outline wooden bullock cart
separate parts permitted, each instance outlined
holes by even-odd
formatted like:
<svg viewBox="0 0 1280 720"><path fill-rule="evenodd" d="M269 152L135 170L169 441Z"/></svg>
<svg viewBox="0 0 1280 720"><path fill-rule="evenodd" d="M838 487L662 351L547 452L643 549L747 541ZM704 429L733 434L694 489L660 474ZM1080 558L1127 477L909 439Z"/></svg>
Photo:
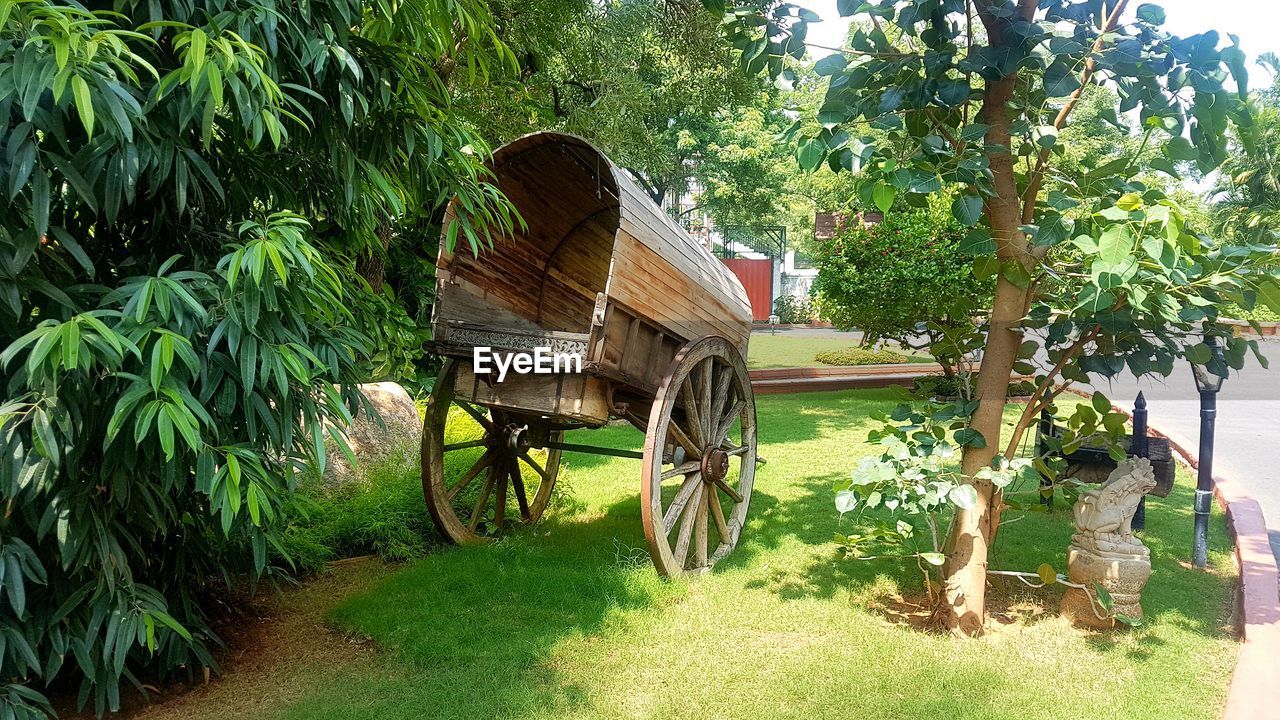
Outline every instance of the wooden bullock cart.
<svg viewBox="0 0 1280 720"><path fill-rule="evenodd" d="M514 525L536 523L549 503L564 450L641 458L642 522L653 562L660 573L671 576L708 569L735 547L746 520L757 459L755 405L745 363L752 315L744 290L734 275L655 206L627 175L581 137L540 132L514 141L496 151L491 164L496 183L528 225L476 257L469 250L440 251L433 325L435 350L447 358L428 403L422 446L422 474L427 504L438 528L454 543L484 543ZM539 346L582 356L582 372L496 376L473 372L473 349L482 346L505 352L526 352ZM568 429L598 427L622 418L646 433L643 452L565 443L562 435Z"/></svg>

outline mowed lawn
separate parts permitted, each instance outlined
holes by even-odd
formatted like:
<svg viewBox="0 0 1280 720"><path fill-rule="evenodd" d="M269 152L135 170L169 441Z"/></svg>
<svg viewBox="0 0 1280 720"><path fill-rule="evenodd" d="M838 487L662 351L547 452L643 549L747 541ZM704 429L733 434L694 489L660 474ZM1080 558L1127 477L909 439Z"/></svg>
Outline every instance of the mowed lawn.
<svg viewBox="0 0 1280 720"><path fill-rule="evenodd" d="M1227 533L1219 516L1211 527L1213 573L1190 570L1191 494L1185 474L1171 498L1149 502L1147 540L1155 560L1145 598L1147 626L1128 632L1096 633L1074 629L1055 615L1061 590L998 586L1000 623L986 638L962 641L924 632L892 618L898 595L917 596L922 588L914 563L842 561L830 540L839 528L831 487L871 448L864 443L872 411L888 411L898 402L892 390L763 397L758 401L762 457L749 522L738 550L708 575L691 581L663 582L650 567L640 524L637 461L568 454L560 492L543 524L490 547L448 549L405 566L337 606L329 620L346 631L371 638L382 652L348 666L321 666L265 717L333 719L448 718L780 718L859 720L922 718L1218 718L1238 648L1229 631L1233 576ZM1044 561L1063 571L1071 527L1068 507L1048 515L1006 516L991 567L1032 571ZM576 434L572 441L639 448L641 433L620 427Z"/></svg>
<svg viewBox="0 0 1280 720"><path fill-rule="evenodd" d="M748 357L748 369L759 369L801 367L830 367L818 362L815 358L816 353L841 350L857 346L857 340L848 335L835 332L823 333L780 330L774 335L766 330L753 332L750 342ZM887 348L907 355L911 362L929 363L933 360L926 353L897 347L891 344Z"/></svg>

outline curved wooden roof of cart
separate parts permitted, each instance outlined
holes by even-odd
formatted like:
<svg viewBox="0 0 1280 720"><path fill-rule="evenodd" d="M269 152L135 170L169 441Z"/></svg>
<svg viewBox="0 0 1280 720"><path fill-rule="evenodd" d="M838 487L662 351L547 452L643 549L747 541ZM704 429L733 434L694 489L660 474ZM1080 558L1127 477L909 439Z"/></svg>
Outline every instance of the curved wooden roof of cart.
<svg viewBox="0 0 1280 720"><path fill-rule="evenodd" d="M497 186L515 206L528 227L505 237L494 237L494 247L475 256L465 246L448 253L442 241L438 264L437 320L453 320L516 329L589 333L598 293L662 327L668 335L686 341L717 334L732 341L745 354L753 317L745 291L735 275L656 206L629 176L586 140L569 134L544 132L526 135L496 150L490 164ZM445 224L452 220L452 203Z"/></svg>

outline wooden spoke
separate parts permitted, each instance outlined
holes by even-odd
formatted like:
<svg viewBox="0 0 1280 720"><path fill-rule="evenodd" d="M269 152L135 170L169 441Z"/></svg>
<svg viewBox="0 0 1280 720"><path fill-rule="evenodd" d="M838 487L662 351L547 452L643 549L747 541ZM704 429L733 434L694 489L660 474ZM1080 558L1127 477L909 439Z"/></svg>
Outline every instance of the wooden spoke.
<svg viewBox="0 0 1280 720"><path fill-rule="evenodd" d="M730 411L720 418L719 423L713 436L712 444L718 445L724 442L725 438L741 411L743 404L741 400L735 402Z"/></svg>
<svg viewBox="0 0 1280 720"><path fill-rule="evenodd" d="M651 557L659 573L668 576L705 571L732 550L746 521L756 467L756 421L754 400L744 359L738 348L725 338L710 336L685 343L675 356L656 393L648 414L641 491L642 519ZM684 476L674 495L664 481ZM713 523L720 541L714 546L708 533ZM682 448L682 457L673 462L671 448ZM739 459L727 465L723 453Z"/></svg>
<svg viewBox="0 0 1280 720"><path fill-rule="evenodd" d="M687 425L689 429L688 434L693 444L700 447L706 444L703 429L703 422L700 416L691 378L685 378L681 385L680 392L682 405L685 411Z"/></svg>
<svg viewBox="0 0 1280 720"><path fill-rule="evenodd" d="M455 404L459 406L480 424L487 432L491 433L495 432L494 425L489 418L485 417L484 414L468 403L458 400Z"/></svg>
<svg viewBox="0 0 1280 720"><path fill-rule="evenodd" d="M693 509L701 505L705 485L699 481L694 488L694 499L683 508L680 514L681 520L676 547L673 552L678 568L683 569L686 565L688 550L693 533L697 512Z"/></svg>
<svg viewBox="0 0 1280 720"><path fill-rule="evenodd" d="M718 497L714 497L715 493L708 490L701 491L696 511L694 537L695 558L694 556L695 568L701 568L707 566L708 522L708 506L711 500L718 501Z"/></svg>
<svg viewBox="0 0 1280 720"><path fill-rule="evenodd" d="M686 475L696 470L700 467L700 463L696 461L688 461L678 466L663 472L661 476L661 480L665 481L677 475Z"/></svg>
<svg viewBox="0 0 1280 720"><path fill-rule="evenodd" d="M518 471L512 475L513 494L514 493L522 520L528 522L532 520L527 496L521 475Z"/></svg>
<svg viewBox="0 0 1280 720"><path fill-rule="evenodd" d="M716 527L718 535L722 543L732 543L732 541L724 515L718 494L712 493L709 502L712 517Z"/></svg>
<svg viewBox="0 0 1280 720"><path fill-rule="evenodd" d="M703 484L701 480L701 473L695 472L688 477L677 492L663 517L663 527L665 533L669 533L677 519L683 512L695 490Z"/></svg>
<svg viewBox="0 0 1280 720"><path fill-rule="evenodd" d="M449 501L453 501L471 480L478 475L480 471L486 468L493 462L496 457L496 453L491 450L485 452L455 486L448 491L447 497Z"/></svg>
<svg viewBox="0 0 1280 720"><path fill-rule="evenodd" d="M711 418L721 418L725 404L728 400L732 391L731 384L734 378L734 374L730 368L724 367L717 379L713 397Z"/></svg>
<svg viewBox="0 0 1280 720"><path fill-rule="evenodd" d="M520 453L519 459L524 461L527 464L540 476L545 480L547 476L547 472L542 468L540 464L529 455L527 451Z"/></svg>
<svg viewBox="0 0 1280 720"><path fill-rule="evenodd" d="M733 488L722 478L717 478L715 481L716 486L718 487L732 498L735 503L741 503L744 498L738 491Z"/></svg>
<svg viewBox="0 0 1280 720"><path fill-rule="evenodd" d="M459 544L485 543L512 525L537 523L547 507L559 470L562 451L556 447L564 437L559 429L543 435L551 445L535 460L528 445L519 445L532 424L542 420L505 410L477 406L455 397L458 362L447 359L429 398L422 440L422 475L424 494L435 527L446 539ZM485 447L474 463L454 462L451 468L444 461L447 452ZM519 517L507 517L507 505L512 494L519 509ZM528 480L521 476L523 462L532 468L537 477ZM478 422L484 431L484 439L475 439L475 427L470 420ZM475 480L483 470L485 477L483 485L477 489ZM455 405L461 407L470 418L449 410Z"/></svg>
<svg viewBox="0 0 1280 720"><path fill-rule="evenodd" d="M500 532L505 526L508 481L513 473L519 473L518 466L514 459L509 459L506 468L499 471L499 476L497 480L497 489L494 514L494 526L495 532Z"/></svg>
<svg viewBox="0 0 1280 720"><path fill-rule="evenodd" d="M483 485L480 493L473 507L472 512L467 527L470 532L475 533L479 522L487 505L489 497L492 491L497 473L496 471L496 465L491 465L486 472L486 479Z"/></svg>
<svg viewBox="0 0 1280 720"><path fill-rule="evenodd" d="M669 427L669 431L673 437L685 450L688 457L699 458L703 457L700 449L684 432L676 423L673 418L668 421Z"/></svg>
<svg viewBox="0 0 1280 720"><path fill-rule="evenodd" d="M710 411L712 404L712 381L715 362L715 356L709 356L699 365L700 376L699 391L700 389L699 405L703 410L703 416L700 428L704 440L702 444L709 445L713 443L711 434L715 417Z"/></svg>

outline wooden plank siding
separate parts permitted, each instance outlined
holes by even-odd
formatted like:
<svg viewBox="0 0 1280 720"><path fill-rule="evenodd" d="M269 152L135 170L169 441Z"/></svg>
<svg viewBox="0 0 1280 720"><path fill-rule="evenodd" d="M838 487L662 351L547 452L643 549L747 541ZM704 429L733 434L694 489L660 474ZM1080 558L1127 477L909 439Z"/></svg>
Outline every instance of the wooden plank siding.
<svg viewBox="0 0 1280 720"><path fill-rule="evenodd" d="M735 276L652 202L630 177L617 171L621 209L620 226L614 250L614 263L607 292L610 300L617 299L686 341L713 334L725 336L746 356L751 326L751 308L744 289Z"/></svg>

